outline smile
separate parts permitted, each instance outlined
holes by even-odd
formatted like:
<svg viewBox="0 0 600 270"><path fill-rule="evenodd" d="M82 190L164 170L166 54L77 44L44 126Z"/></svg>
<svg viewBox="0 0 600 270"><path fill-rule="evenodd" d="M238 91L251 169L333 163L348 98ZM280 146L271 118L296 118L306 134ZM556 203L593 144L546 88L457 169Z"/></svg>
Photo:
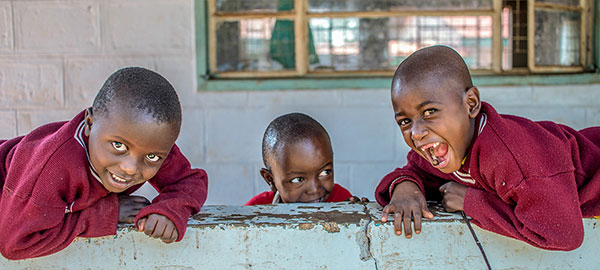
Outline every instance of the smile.
<svg viewBox="0 0 600 270"><path fill-rule="evenodd" d="M110 173L110 174L113 179L114 180L119 183L124 183L124 184L128 183L128 180L127 180L112 173Z"/></svg>
<svg viewBox="0 0 600 270"><path fill-rule="evenodd" d="M323 197L325 196L321 197L317 199L305 202L308 203L318 203L323 202Z"/></svg>

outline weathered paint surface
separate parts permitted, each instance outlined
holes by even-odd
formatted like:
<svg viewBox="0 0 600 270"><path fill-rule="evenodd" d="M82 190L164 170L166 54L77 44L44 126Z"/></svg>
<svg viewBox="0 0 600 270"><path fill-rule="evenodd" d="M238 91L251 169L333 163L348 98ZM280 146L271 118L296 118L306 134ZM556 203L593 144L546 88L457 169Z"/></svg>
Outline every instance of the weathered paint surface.
<svg viewBox="0 0 600 270"><path fill-rule="evenodd" d="M168 245L139 233L130 225L121 226L116 236L88 239L77 239L65 250L47 257L17 261L9 261L0 257L0 269L484 269L485 265L469 231L459 215L436 211L436 218L424 222L422 233L410 239L393 235L392 223L380 223L381 208L375 204L330 203L326 204L289 204L285 205L241 207L233 206L205 206L201 213L191 218L185 238L180 242ZM524 243L474 228L484 247L493 269L592 269L600 265L600 258L597 254L600 237L600 220L584 219L586 234L583 246L572 252L546 251L532 247Z"/></svg>

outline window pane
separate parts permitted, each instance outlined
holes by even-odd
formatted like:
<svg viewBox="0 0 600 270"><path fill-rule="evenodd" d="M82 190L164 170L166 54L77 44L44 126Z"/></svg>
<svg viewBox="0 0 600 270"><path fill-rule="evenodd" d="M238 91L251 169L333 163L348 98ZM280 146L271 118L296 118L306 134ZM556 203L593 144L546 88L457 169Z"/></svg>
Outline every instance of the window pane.
<svg viewBox="0 0 600 270"><path fill-rule="evenodd" d="M289 20L263 19L249 19L245 20L219 23L217 26L217 71L266 71L290 69L295 69L294 22Z"/></svg>
<svg viewBox="0 0 600 270"><path fill-rule="evenodd" d="M448 45L456 49L465 59L470 68L481 69L490 69L492 58L491 54L492 20L490 16L452 16L442 17L420 16L408 16L404 17L376 18L315 18L310 20L310 27L319 63L310 64L310 70L393 70L400 62L417 49L428 46L438 44Z"/></svg>
<svg viewBox="0 0 600 270"><path fill-rule="evenodd" d="M234 12L238 13L261 12L265 12L288 11L293 10L294 4L294 0L281 0L277 1L269 0L216 0L216 8L217 12Z"/></svg>
<svg viewBox="0 0 600 270"><path fill-rule="evenodd" d="M366 11L408 10L452 10L475 9L492 9L492 0L421 0L417 1L413 0L309 0L309 12L337 12Z"/></svg>
<svg viewBox="0 0 600 270"><path fill-rule="evenodd" d="M542 66L552 65L565 66L575 66L580 65L580 35L581 19L580 14L576 12L558 11L536 10L535 15L535 64Z"/></svg>
<svg viewBox="0 0 600 270"><path fill-rule="evenodd" d="M549 3L566 5L573 6L578 6L579 4L579 0L536 0L536 2L543 3Z"/></svg>

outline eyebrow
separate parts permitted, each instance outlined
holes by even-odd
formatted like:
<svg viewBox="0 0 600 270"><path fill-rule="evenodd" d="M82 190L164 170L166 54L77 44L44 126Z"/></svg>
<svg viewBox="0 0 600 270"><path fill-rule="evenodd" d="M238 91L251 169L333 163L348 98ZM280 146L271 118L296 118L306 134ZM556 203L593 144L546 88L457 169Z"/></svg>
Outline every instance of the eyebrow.
<svg viewBox="0 0 600 270"><path fill-rule="evenodd" d="M429 100L427 100L421 103L416 106L416 109L419 110L426 106L427 105L434 103L436 103L436 102ZM396 117L405 115L401 112L399 112L395 114Z"/></svg>
<svg viewBox="0 0 600 270"><path fill-rule="evenodd" d="M323 166L319 168L319 170L323 170L324 168L328 166L333 165L333 162L329 162L323 165ZM291 171L287 173L288 175L291 174L306 174L306 172L292 171Z"/></svg>

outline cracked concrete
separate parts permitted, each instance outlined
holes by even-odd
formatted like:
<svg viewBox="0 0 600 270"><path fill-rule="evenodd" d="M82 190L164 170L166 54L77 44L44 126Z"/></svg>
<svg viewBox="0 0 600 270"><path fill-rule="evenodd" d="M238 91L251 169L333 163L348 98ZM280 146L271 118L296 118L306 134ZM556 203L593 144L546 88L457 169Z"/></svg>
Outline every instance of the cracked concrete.
<svg viewBox="0 0 600 270"><path fill-rule="evenodd" d="M423 232L408 239L394 235L392 222L381 223L381 208L375 203L341 203L267 205L246 207L232 206L205 206L201 213L190 218L185 238L180 242L168 245L139 233L130 225L120 225L116 236L76 240L64 250L46 257L19 261L9 261L0 257L0 269L226 269L466 269L484 269L485 265L480 253L460 215L445 213L438 208L431 207L437 217L423 222ZM586 234L582 247L572 252L556 252L540 250L518 241L474 228L494 269L589 269L600 265L600 258L597 254L597 244L600 240L600 220L584 219Z"/></svg>

